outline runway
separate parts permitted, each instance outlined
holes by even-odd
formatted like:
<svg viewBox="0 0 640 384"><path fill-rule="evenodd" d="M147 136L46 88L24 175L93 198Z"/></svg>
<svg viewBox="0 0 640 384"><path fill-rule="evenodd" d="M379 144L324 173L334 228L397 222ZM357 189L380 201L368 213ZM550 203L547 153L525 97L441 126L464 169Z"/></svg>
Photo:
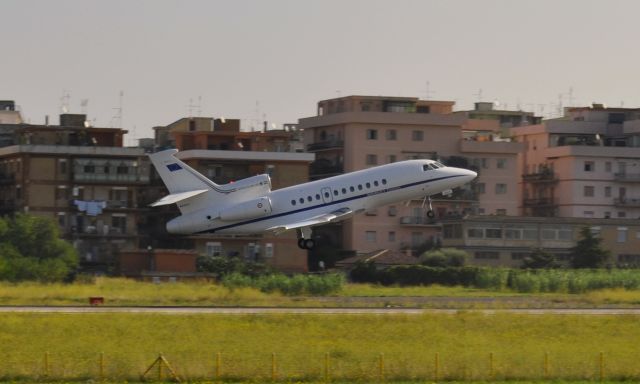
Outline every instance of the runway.
<svg viewBox="0 0 640 384"><path fill-rule="evenodd" d="M576 309L560 309L556 308L542 309L432 309L410 308L314 308L236 307L155 307L151 306L131 307L99 306L0 306L0 313L52 313L75 314L124 313L149 314L164 314L187 315L191 314L232 315L288 314L332 315L345 314L360 315L364 314L383 315L410 315L437 314L478 313L487 315L500 314L542 315L550 314L559 315L581 315L596 316L629 315L640 316L640 309L636 308L622 309L613 309L609 308L597 309L580 308Z"/></svg>

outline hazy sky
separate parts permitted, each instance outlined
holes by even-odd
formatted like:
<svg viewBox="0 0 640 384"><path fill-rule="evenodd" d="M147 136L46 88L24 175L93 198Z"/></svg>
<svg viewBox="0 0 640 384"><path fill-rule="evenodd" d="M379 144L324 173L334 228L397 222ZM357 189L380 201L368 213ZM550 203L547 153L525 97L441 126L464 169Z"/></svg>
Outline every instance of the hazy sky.
<svg viewBox="0 0 640 384"><path fill-rule="evenodd" d="M546 116L556 109L561 98L564 105L600 102L613 106L640 107L639 1L534 0L430 1L388 0L384 1L326 0L134 1L60 1L0 0L0 73L0 99L14 99L22 109L24 118L33 123L42 123L48 114L55 124L62 105L61 97L68 91L70 112L81 113L81 100L88 99L87 113L97 126L113 126L121 90L123 94L123 126L130 131L130 138L151 136L151 126L167 124L190 114L243 119L246 128L256 120L267 120L278 125L314 115L319 100L352 94L427 97L427 81L431 99L456 100L456 109L469 109L479 98L480 88L483 101L498 101L512 110L519 106Z"/></svg>

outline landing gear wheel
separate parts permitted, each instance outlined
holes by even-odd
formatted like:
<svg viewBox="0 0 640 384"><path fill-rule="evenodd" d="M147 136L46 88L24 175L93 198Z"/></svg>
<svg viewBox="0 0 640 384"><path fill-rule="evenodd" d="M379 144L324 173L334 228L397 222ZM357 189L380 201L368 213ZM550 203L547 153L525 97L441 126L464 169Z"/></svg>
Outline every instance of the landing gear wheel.
<svg viewBox="0 0 640 384"><path fill-rule="evenodd" d="M302 249L306 249L305 246L305 239L301 238L299 238L298 241L298 247Z"/></svg>
<svg viewBox="0 0 640 384"><path fill-rule="evenodd" d="M436 216L435 215L434 211L430 210L428 210L426 214L428 218L432 219Z"/></svg>
<svg viewBox="0 0 640 384"><path fill-rule="evenodd" d="M315 247L315 241L312 239L305 239L304 242L304 249L311 250Z"/></svg>

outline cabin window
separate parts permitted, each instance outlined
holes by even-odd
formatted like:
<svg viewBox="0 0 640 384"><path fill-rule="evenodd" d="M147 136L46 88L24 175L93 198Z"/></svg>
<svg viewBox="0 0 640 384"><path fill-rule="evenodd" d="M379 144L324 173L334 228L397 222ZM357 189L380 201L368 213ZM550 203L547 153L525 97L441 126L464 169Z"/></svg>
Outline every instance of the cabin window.
<svg viewBox="0 0 640 384"><path fill-rule="evenodd" d="M338 196L339 194L338 190L334 190L334 192L333 190L334 196Z"/></svg>
<svg viewBox="0 0 640 384"><path fill-rule="evenodd" d="M386 179L382 179L382 184L385 185L387 184L387 180Z"/></svg>
<svg viewBox="0 0 640 384"><path fill-rule="evenodd" d="M363 188L363 187L360 183L358 186L358 190L362 190Z"/></svg>
<svg viewBox="0 0 640 384"><path fill-rule="evenodd" d="M342 193L344 194L348 193L347 192L346 188L342 188Z"/></svg>
<svg viewBox="0 0 640 384"><path fill-rule="evenodd" d="M329 198L330 197L330 193L329 192L325 192L325 198Z"/></svg>
<svg viewBox="0 0 640 384"><path fill-rule="evenodd" d="M308 202L312 202L313 199L312 196L308 196L307 198Z"/></svg>
<svg viewBox="0 0 640 384"><path fill-rule="evenodd" d="M304 202L304 199L303 198L299 198L300 205L301 204L305 203Z"/></svg>
<svg viewBox="0 0 640 384"><path fill-rule="evenodd" d="M349 187L351 188L349 188L351 192L354 192L355 190L356 189L352 186Z"/></svg>
<svg viewBox="0 0 640 384"><path fill-rule="evenodd" d="M296 201L295 200L291 200L291 203L294 207L296 205Z"/></svg>
<svg viewBox="0 0 640 384"><path fill-rule="evenodd" d="M366 188L371 188L371 184L368 182L365 184Z"/></svg>
<svg viewBox="0 0 640 384"><path fill-rule="evenodd" d="M379 186L379 182L377 180L375 181L374 182L374 186L377 186L375 187Z"/></svg>
<svg viewBox="0 0 640 384"><path fill-rule="evenodd" d="M320 194L316 194L315 198L317 199L315 200L320 200L321 198Z"/></svg>

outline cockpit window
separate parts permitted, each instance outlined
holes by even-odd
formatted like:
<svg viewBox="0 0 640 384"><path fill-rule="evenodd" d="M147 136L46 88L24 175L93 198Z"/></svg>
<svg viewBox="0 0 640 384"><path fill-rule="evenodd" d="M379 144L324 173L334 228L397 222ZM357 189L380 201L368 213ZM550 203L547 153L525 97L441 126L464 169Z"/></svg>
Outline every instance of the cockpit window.
<svg viewBox="0 0 640 384"><path fill-rule="evenodd" d="M434 164L437 168L441 168L446 167L441 163L436 161L436 162L433 163L433 166Z"/></svg>
<svg viewBox="0 0 640 384"><path fill-rule="evenodd" d="M427 171L435 169L435 167L431 164L424 164L423 167L423 171Z"/></svg>

